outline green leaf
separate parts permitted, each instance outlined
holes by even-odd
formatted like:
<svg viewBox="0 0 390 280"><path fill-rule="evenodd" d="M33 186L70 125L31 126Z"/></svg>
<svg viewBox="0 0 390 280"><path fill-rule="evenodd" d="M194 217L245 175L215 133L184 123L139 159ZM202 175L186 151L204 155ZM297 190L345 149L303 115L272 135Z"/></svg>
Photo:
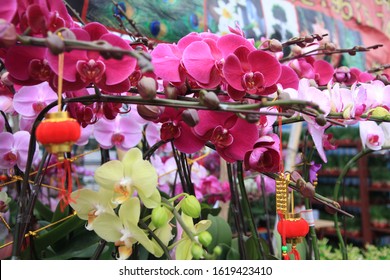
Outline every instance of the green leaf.
<svg viewBox="0 0 390 280"><path fill-rule="evenodd" d="M34 248L36 252L40 252L49 246L57 242L72 232L81 227L84 227L86 221L80 220L77 216L73 216L65 221L55 226L49 231L43 234L41 234L35 239Z"/></svg>
<svg viewBox="0 0 390 280"><path fill-rule="evenodd" d="M257 250L258 245L259 246L257 241L255 237L251 236L245 242L245 247L247 255L247 259L252 260L259 260L260 258L260 256Z"/></svg>
<svg viewBox="0 0 390 280"><path fill-rule="evenodd" d="M232 234L231 229L228 223L222 218L218 216L216 216L208 215L207 219L211 221L211 225L208 229L209 233L211 234L213 238L210 244L207 248L207 249L210 253L217 245L224 244L230 247L232 239Z"/></svg>
<svg viewBox="0 0 390 280"><path fill-rule="evenodd" d="M94 232L86 231L86 229L83 233L71 239L71 242L68 243L67 246L62 248L61 250L57 251L51 250L55 255L51 256L48 254L45 258L43 255L42 259L48 260L53 259L65 259L63 260L72 259L88 259L92 256L96 249L98 245L99 238ZM104 250L108 249L107 245ZM48 249L47 252L51 252Z"/></svg>
<svg viewBox="0 0 390 280"><path fill-rule="evenodd" d="M221 210L220 206L219 208L214 208L210 206L211 205L205 203L201 203L201 219L206 219L206 218L209 214L213 216L217 216L220 212Z"/></svg>
<svg viewBox="0 0 390 280"><path fill-rule="evenodd" d="M35 210L38 217L38 218L43 220L50 221L53 219L53 213L48 206L44 205L39 199L37 199L35 205Z"/></svg>

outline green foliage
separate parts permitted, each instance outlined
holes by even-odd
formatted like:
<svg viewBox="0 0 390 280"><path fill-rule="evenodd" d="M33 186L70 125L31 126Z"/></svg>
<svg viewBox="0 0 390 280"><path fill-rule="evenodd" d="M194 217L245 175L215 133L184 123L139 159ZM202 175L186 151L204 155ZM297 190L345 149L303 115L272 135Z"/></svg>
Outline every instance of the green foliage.
<svg viewBox="0 0 390 280"><path fill-rule="evenodd" d="M347 244L348 260L390 260L390 246L379 247L372 245L367 245L365 249L357 247L351 244ZM340 249L332 247L329 243L329 240L326 238L322 238L324 239L318 241L318 243L320 254L320 260L342 260L342 253Z"/></svg>
<svg viewBox="0 0 390 280"><path fill-rule="evenodd" d="M231 229L229 225L225 220L218 216L216 216L208 215L207 219L211 221L211 225L207 230L211 235L213 237L211 242L210 243L207 247L208 252L212 252L215 247L217 246L221 246L223 250L221 257L227 253L226 249L230 248L232 241L232 234Z"/></svg>

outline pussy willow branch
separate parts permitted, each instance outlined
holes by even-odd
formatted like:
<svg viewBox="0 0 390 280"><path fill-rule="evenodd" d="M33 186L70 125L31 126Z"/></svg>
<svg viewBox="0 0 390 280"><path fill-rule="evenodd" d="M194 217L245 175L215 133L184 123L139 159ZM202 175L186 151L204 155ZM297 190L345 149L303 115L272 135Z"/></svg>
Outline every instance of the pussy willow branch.
<svg viewBox="0 0 390 280"><path fill-rule="evenodd" d="M137 34L131 36L140 37L145 37L140 31L137 26L134 20L133 20L126 15L126 13L116 1L112 0L112 2L116 7L120 13L128 22L135 31L136 33Z"/></svg>
<svg viewBox="0 0 390 280"><path fill-rule="evenodd" d="M65 5L70 11L77 19L82 25L85 25L85 23L79 14L67 1L63 0L63 1Z"/></svg>
<svg viewBox="0 0 390 280"><path fill-rule="evenodd" d="M329 207L337 212L351 218L355 217L353 215L337 207L338 203L334 201L316 193L315 192L313 199L322 204ZM263 173L263 174L273 179L277 179L279 175L277 174L266 172ZM299 189L294 182L291 181L289 184L289 187L300 193Z"/></svg>
<svg viewBox="0 0 390 280"><path fill-rule="evenodd" d="M285 57L279 60L281 63L292 60L307 57L307 56L328 55L346 53L351 54L349 55L354 55L358 52L367 52L373 49L376 49L384 46L381 44L377 44L366 47L360 46L354 46L353 48L347 49L341 49L329 50L325 48L319 48L315 50L308 51L308 52L293 56Z"/></svg>
<svg viewBox="0 0 390 280"><path fill-rule="evenodd" d="M120 58L124 55L130 56L137 59L139 65L142 71L146 72L153 71L153 67L150 60L147 56L147 54L142 51L132 50L128 50L113 46L104 41L85 41L69 39L63 39L65 46L64 51L79 50L86 50L97 51L102 53L109 54L115 58ZM44 47L48 46L46 38L40 38L28 36L20 35L18 37L19 42L23 45L28 45Z"/></svg>

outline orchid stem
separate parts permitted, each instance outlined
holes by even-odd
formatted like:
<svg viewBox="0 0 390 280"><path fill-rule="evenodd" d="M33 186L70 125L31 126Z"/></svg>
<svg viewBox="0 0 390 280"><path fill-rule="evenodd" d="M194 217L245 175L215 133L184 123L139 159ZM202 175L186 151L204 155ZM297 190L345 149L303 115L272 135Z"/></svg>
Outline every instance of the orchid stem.
<svg viewBox="0 0 390 280"><path fill-rule="evenodd" d="M266 256L265 256L263 247L260 241L253 215L250 206L247 194L245 187L242 161L237 161L237 171L238 183L240 190L244 213L247 219L249 219L249 226L252 236L256 242L257 244L256 249L258 254L260 258L265 259L266 259Z"/></svg>
<svg viewBox="0 0 390 280"><path fill-rule="evenodd" d="M144 221L139 221L140 226L148 231L148 233L153 237L151 238L155 239L158 244L162 249L163 250L165 255L168 260L172 260L171 255L170 255L168 247L164 244L161 240L148 226Z"/></svg>
<svg viewBox="0 0 390 280"><path fill-rule="evenodd" d="M233 174L232 165L229 163L227 163L227 170L229 183L231 194L232 199L230 204L233 215L238 236L238 243L239 247L240 259L247 259L245 246L244 237L243 220L240 214L240 210L239 199L239 194L237 191L235 179Z"/></svg>

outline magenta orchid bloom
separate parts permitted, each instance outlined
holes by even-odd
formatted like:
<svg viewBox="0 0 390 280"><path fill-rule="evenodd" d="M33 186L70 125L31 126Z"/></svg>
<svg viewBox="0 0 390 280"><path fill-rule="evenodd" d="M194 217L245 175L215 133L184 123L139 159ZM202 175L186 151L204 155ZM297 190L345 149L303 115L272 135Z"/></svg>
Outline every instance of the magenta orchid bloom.
<svg viewBox="0 0 390 280"><path fill-rule="evenodd" d="M181 115L183 111L182 109L169 108L167 107L159 118L158 122L162 123L160 131L160 136L161 140L166 141L172 140L176 148L180 151L184 153L194 153L200 150L204 146L206 141L197 136L187 124L182 120Z"/></svg>
<svg viewBox="0 0 390 280"><path fill-rule="evenodd" d="M258 138L259 134L256 124L252 124L238 117L236 114L224 112L204 111L199 111L199 117L200 121L193 129L196 135L205 141L209 141L214 144L217 152L222 157L228 162L234 162L238 160L243 160L245 153L251 149Z"/></svg>
<svg viewBox="0 0 390 280"><path fill-rule="evenodd" d="M280 142L279 137L275 134L268 135L264 135L259 138L253 146L253 150L249 151L245 154L244 163L245 170L254 170L260 172L276 172L280 171L281 156L280 153Z"/></svg>
<svg viewBox="0 0 390 280"><path fill-rule="evenodd" d="M154 72L157 76L165 81L168 81L173 83L180 84L184 83L186 76L185 70L181 64L182 51L174 44L163 43L157 45L151 53L153 66L154 66Z"/></svg>
<svg viewBox="0 0 390 280"><path fill-rule="evenodd" d="M9 80L19 85L33 85L41 83L45 81L51 82L54 79L55 75L49 66L46 57L47 50L41 47L27 46L21 46L17 45L8 49L6 54L5 61L4 61L8 71L9 71Z"/></svg>
<svg viewBox="0 0 390 280"><path fill-rule="evenodd" d="M217 177L213 175L209 175L209 176L202 178L199 184L195 186L195 190L200 193L203 198L208 202L206 203L212 204L216 203L218 201L226 202L230 200L231 196L230 190L228 182L220 182L218 178ZM199 195L196 196L199 197Z"/></svg>
<svg viewBox="0 0 390 280"><path fill-rule="evenodd" d="M2 3L0 6L0 19L2 19L8 22L11 22L17 10L17 1L15 0L9 0L11 1L6 1L6 3Z"/></svg>
<svg viewBox="0 0 390 280"><path fill-rule="evenodd" d="M0 169L8 169L12 168L16 165L20 170L24 171L26 167L30 137L30 133L23 131L19 131L14 134L7 132L0 132ZM38 154L38 143L34 152L34 159Z"/></svg>
<svg viewBox="0 0 390 280"><path fill-rule="evenodd" d="M322 60L316 60L312 57L304 57L306 58L301 58L293 60L289 65L297 74L301 78L312 79L316 81L318 85L327 85L327 83L333 79L334 69L332 65L326 61Z"/></svg>
<svg viewBox="0 0 390 280"><path fill-rule="evenodd" d="M262 190L261 185L263 180L264 184L265 194L274 194L276 190L276 183L274 179L267 176L262 175L258 175L255 180L259 190L261 191Z"/></svg>
<svg viewBox="0 0 390 280"><path fill-rule="evenodd" d="M382 147L385 141L385 137L384 132L381 126L379 126L376 122L372 121L362 121L360 122L359 123L359 128L360 136L362 143L363 147L366 148L373 150L380 150Z"/></svg>
<svg viewBox="0 0 390 280"><path fill-rule="evenodd" d="M353 67L349 68L345 66L342 66L334 70L334 75L333 79L335 82L344 83L344 84L349 86L357 82L366 83L373 80L375 77L369 73L368 72L364 72L357 68Z"/></svg>
<svg viewBox="0 0 390 280"><path fill-rule="evenodd" d="M72 18L68 13L64 3L60 0L18 0L18 12L21 30L24 32L27 27L30 27L33 33L38 34L46 35L48 31L54 32L62 27L71 28L74 26L74 22Z"/></svg>
<svg viewBox="0 0 390 280"><path fill-rule="evenodd" d="M24 117L30 118L34 118L48 105L58 99L57 95L51 88L47 82L42 83L37 85L31 86L25 86L21 88L15 95L13 100L13 104L15 111ZM56 110L57 106L56 106L51 110Z"/></svg>
<svg viewBox="0 0 390 280"><path fill-rule="evenodd" d="M74 50L65 54L64 61L64 79L67 83L63 84L66 89L68 85L74 90L81 89L92 83L96 85L103 90L110 93L120 93L126 91L130 88L130 84L129 77L135 69L136 61L133 57L125 56L120 60L103 58L97 51ZM128 43L119 37L110 33L105 26L95 22L87 24L81 29L71 29L78 40L91 41L100 40L105 41L113 46L128 50L132 50ZM58 57L48 52L47 59L52 70L58 75Z"/></svg>
<svg viewBox="0 0 390 280"><path fill-rule="evenodd" d="M315 163L313 160L310 164L309 173L309 180L311 183L315 183L313 182L317 181L317 175L318 171L322 168L322 164L318 163Z"/></svg>
<svg viewBox="0 0 390 280"><path fill-rule="evenodd" d="M114 120L108 120L103 117L98 120L95 124L93 134L95 138L102 148L109 149L115 146L123 150L128 150L137 145L141 141L142 137L142 126L132 118L128 116L119 114Z"/></svg>
<svg viewBox="0 0 390 280"><path fill-rule="evenodd" d="M280 63L274 56L264 51L258 50L252 51L245 47L239 47L231 54L226 57L223 67L223 74L228 85L234 89L241 92L260 95L266 95L276 91L276 82L279 80L282 70ZM267 88L271 88L273 90L267 90Z"/></svg>

